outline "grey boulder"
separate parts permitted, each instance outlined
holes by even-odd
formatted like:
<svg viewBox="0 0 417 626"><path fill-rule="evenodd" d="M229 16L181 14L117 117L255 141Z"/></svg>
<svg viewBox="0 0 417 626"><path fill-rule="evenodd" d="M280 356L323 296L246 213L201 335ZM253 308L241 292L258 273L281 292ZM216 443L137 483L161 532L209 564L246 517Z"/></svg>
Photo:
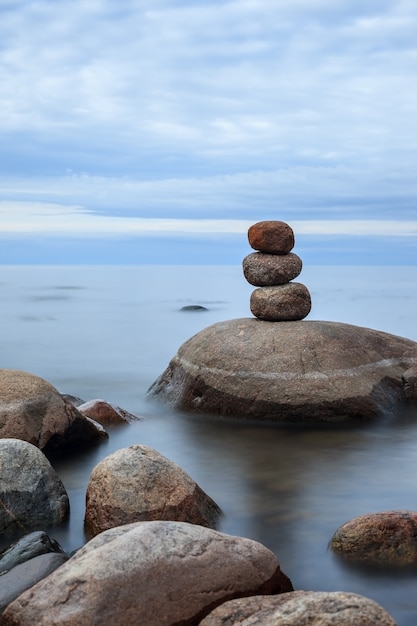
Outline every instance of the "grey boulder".
<svg viewBox="0 0 417 626"><path fill-rule="evenodd" d="M0 555L0 573L11 569L16 566L42 554L55 553L64 553L63 549L56 541L52 539L43 531L34 531L24 536L20 539L6 548Z"/></svg>
<svg viewBox="0 0 417 626"><path fill-rule="evenodd" d="M32 558L24 563L18 565L6 573L0 576L0 612L4 610L11 602L25 591L46 577L68 560L68 556L62 553L47 553Z"/></svg>
<svg viewBox="0 0 417 626"><path fill-rule="evenodd" d="M16 439L0 439L0 533L11 536L60 524L67 518L69 511L69 500L65 488L57 474L43 453L35 446L27 442Z"/></svg>
<svg viewBox="0 0 417 626"><path fill-rule="evenodd" d="M148 394L163 400L184 411L286 422L359 422L391 415L405 403L417 401L416 371L417 367L417 343L408 339L370 329L342 323L320 321L267 322L259 319L243 318L216 323L202 330L183 344L166 369L150 388Z"/></svg>

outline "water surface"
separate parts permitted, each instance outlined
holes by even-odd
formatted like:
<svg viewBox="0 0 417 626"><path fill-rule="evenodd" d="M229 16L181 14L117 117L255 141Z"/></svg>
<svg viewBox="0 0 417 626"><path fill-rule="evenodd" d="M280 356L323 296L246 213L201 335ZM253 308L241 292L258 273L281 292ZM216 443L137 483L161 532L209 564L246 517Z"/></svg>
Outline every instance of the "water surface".
<svg viewBox="0 0 417 626"><path fill-rule="evenodd" d="M224 510L220 530L258 540L275 552L296 589L353 591L375 599L391 613L400 626L411 626L417 622L416 572L372 572L346 566L330 553L327 546L334 531L345 521L363 513L394 509L416 509L417 439L417 412L410 411L390 421L361 427L285 427L181 414L145 397L148 388L164 369L182 342L206 326L222 320L250 316L249 297L253 288L245 282L240 267L131 266L125 267L0 267L1 319L1 367L25 370L47 379L62 393L69 393L85 399L102 398L144 418L134 424L111 431L109 441L87 453L55 464L70 496L71 516L68 524L49 533L70 551L84 542L83 527L85 491L92 468L111 451L137 443L150 445L183 467ZM308 319L340 321L369 327L417 340L417 270L413 267L310 267L299 278L310 290L314 307ZM208 311L180 311L183 306L201 304Z"/></svg>

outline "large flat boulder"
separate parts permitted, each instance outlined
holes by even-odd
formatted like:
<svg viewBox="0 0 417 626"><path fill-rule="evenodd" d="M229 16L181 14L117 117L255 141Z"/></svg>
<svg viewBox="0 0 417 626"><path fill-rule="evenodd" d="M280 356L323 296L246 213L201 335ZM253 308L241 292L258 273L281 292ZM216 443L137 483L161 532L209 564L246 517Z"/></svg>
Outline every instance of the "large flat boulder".
<svg viewBox="0 0 417 626"><path fill-rule="evenodd" d="M67 626L89 626L96 624L119 626L147 625L152 626L197 625L205 615L225 600L255 594L276 594L292 591L292 584L280 568L277 558L268 548L252 540L229 535L196 525L183 522L155 521L124 525L101 533L89 542L57 570L20 596L9 605L1 617L1 626L46 626L61 624Z"/></svg>
<svg viewBox="0 0 417 626"><path fill-rule="evenodd" d="M149 395L158 397L184 411L288 422L321 422L364 421L391 415L404 403L417 402L417 343L411 340L368 328L328 321L269 322L251 318L244 318L217 323L204 329L183 344L162 374L149 389Z"/></svg>

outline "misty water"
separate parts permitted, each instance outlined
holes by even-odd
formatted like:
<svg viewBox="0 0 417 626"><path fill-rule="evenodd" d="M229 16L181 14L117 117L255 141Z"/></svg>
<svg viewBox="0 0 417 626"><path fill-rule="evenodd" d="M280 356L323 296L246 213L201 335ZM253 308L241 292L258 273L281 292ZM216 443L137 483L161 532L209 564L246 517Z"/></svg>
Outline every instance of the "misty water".
<svg viewBox="0 0 417 626"><path fill-rule="evenodd" d="M110 430L110 439L97 448L54 464L70 496L71 512L69 523L48 532L69 552L84 543L83 522L86 488L92 467L112 451L134 444L148 444L184 468L222 508L221 531L258 540L275 552L285 573L291 578L295 589L352 591L373 598L388 610L401 626L410 626L417 621L416 571L370 571L346 565L327 549L333 532L343 523L359 514L396 509L417 510L417 410L410 410L380 423L357 427L291 427L182 414L146 397L146 392L184 341L207 325L227 319L250 317L249 298L252 288L244 279L240 266L131 266L39 267L5 266L0 268L1 319L1 367L24 370L45 378L62 393L72 394L86 400L102 398L141 417L136 423ZM417 340L417 269L413 267L316 267L305 268L299 278L311 291L313 306L309 319L349 322ZM184 305L202 304L207 310L182 312Z"/></svg>

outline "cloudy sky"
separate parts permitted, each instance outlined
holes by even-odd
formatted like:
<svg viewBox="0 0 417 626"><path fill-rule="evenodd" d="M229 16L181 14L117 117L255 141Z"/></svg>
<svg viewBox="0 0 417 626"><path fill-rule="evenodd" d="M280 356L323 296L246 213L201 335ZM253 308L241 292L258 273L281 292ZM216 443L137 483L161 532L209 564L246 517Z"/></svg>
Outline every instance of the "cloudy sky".
<svg viewBox="0 0 417 626"><path fill-rule="evenodd" d="M262 219L281 219L294 227L297 253L311 263L415 264L417 257L417 3L413 0L154 0L0 0L0 263L239 263L248 250L246 232L249 225Z"/></svg>

